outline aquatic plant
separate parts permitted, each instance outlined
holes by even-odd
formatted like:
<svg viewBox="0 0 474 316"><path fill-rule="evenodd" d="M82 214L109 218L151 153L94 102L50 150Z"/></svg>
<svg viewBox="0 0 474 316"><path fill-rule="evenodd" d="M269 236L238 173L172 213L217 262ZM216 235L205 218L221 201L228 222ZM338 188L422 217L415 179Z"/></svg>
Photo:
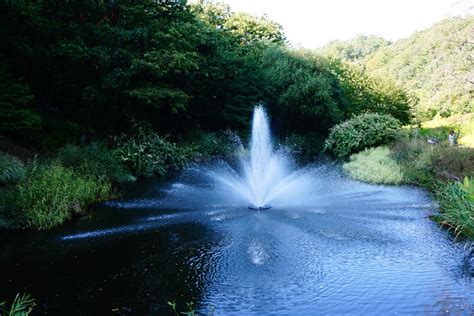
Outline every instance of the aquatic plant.
<svg viewBox="0 0 474 316"><path fill-rule="evenodd" d="M0 302L0 316L25 316L29 315L32 311L35 305L35 301L30 294L22 294L24 295L17 294L14 299L9 309L5 302Z"/></svg>
<svg viewBox="0 0 474 316"><path fill-rule="evenodd" d="M442 225L447 227L452 230L456 238L462 235L474 239L474 186L471 180L466 177L463 183L459 182L443 183L439 184L437 188L436 194L440 207L440 214L433 218Z"/></svg>

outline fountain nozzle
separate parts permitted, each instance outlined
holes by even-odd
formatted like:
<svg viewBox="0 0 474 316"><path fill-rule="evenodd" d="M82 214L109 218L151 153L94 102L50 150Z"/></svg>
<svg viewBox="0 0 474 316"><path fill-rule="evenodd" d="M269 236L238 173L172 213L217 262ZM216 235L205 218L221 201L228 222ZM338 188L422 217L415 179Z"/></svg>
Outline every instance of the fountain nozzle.
<svg viewBox="0 0 474 316"><path fill-rule="evenodd" d="M249 206L248 209L253 210L261 211L262 210L267 210L272 208L272 206L268 205L264 205L262 206L258 206L260 207L254 206Z"/></svg>

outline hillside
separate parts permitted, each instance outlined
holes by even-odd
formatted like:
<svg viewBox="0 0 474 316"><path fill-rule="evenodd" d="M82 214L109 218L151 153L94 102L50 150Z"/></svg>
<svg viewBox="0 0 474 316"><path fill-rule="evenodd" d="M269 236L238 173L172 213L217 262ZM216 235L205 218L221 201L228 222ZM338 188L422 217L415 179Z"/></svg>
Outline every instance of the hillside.
<svg viewBox="0 0 474 316"><path fill-rule="evenodd" d="M472 112L474 105L473 95L474 91L474 16L469 16L465 18L452 18L444 20L423 31L417 32L408 38L397 41L388 46L384 46L368 57L365 62L366 69L370 74L380 77L390 77L416 95L419 101L415 111L419 119L429 119L438 114L442 116L449 116L453 114Z"/></svg>

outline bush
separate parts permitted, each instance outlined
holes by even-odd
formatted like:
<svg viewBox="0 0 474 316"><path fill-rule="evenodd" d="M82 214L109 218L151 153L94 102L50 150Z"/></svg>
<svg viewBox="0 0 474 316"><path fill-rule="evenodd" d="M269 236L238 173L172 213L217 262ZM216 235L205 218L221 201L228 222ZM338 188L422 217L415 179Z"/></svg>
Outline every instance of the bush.
<svg viewBox="0 0 474 316"><path fill-rule="evenodd" d="M105 144L100 142L95 142L89 145L80 147L81 146L67 145L59 150L58 154L58 158L64 165L72 168L81 174L94 176L98 178L102 178L112 182L119 182L134 181L135 179L121 162Z"/></svg>
<svg viewBox="0 0 474 316"><path fill-rule="evenodd" d="M90 176L82 176L56 162L49 164L40 164L33 162L28 166L26 177L20 181L17 185L7 191L5 198L5 203L9 209L10 215L19 226L40 229L47 229L58 225L70 218L74 214L83 213L89 205L107 198L110 192L111 186L107 181Z"/></svg>
<svg viewBox="0 0 474 316"><path fill-rule="evenodd" d="M391 153L388 147L383 146L381 147L366 149L361 152L350 156L350 162L344 164L343 168L351 178L365 182L383 184L400 184L404 182L404 176L401 168L395 160L391 157Z"/></svg>
<svg viewBox="0 0 474 316"><path fill-rule="evenodd" d="M346 157L353 153L360 151L366 148L385 144L392 140L400 126L399 122L390 115L373 114L365 113L355 117L331 128L330 133L325 142L325 149L330 151L339 157Z"/></svg>
<svg viewBox="0 0 474 316"><path fill-rule="evenodd" d="M134 135L130 137L125 135L115 138L116 147L115 154L135 175L142 177L164 176L170 168L175 169L181 169L192 159L195 149L193 146L179 146L158 135L149 125L141 124L135 126L135 130Z"/></svg>
<svg viewBox="0 0 474 316"><path fill-rule="evenodd" d="M446 226L453 230L453 231L456 236L463 235L472 239L474 239L474 183L466 177L463 183L455 182L439 184L436 191L436 195L439 202L441 213L437 216L435 218L441 225Z"/></svg>
<svg viewBox="0 0 474 316"><path fill-rule="evenodd" d="M25 176L26 170L24 164L20 160L13 156L6 153L0 152L0 185L11 184L17 182Z"/></svg>

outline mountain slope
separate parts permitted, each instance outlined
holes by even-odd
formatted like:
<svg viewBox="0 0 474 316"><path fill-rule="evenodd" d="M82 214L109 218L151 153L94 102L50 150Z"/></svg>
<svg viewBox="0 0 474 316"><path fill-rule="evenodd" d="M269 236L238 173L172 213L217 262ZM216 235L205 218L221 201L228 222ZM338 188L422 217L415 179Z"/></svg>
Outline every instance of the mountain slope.
<svg viewBox="0 0 474 316"><path fill-rule="evenodd" d="M383 46L373 54L367 57L365 64L366 70L372 75L385 78L390 77L403 86L414 93L419 100L416 110L417 118L426 119L438 114L445 117L455 113L461 113L472 112L474 108L474 16L469 16L465 18L452 18L444 20L423 31L417 32L408 38L397 41L388 46Z"/></svg>

